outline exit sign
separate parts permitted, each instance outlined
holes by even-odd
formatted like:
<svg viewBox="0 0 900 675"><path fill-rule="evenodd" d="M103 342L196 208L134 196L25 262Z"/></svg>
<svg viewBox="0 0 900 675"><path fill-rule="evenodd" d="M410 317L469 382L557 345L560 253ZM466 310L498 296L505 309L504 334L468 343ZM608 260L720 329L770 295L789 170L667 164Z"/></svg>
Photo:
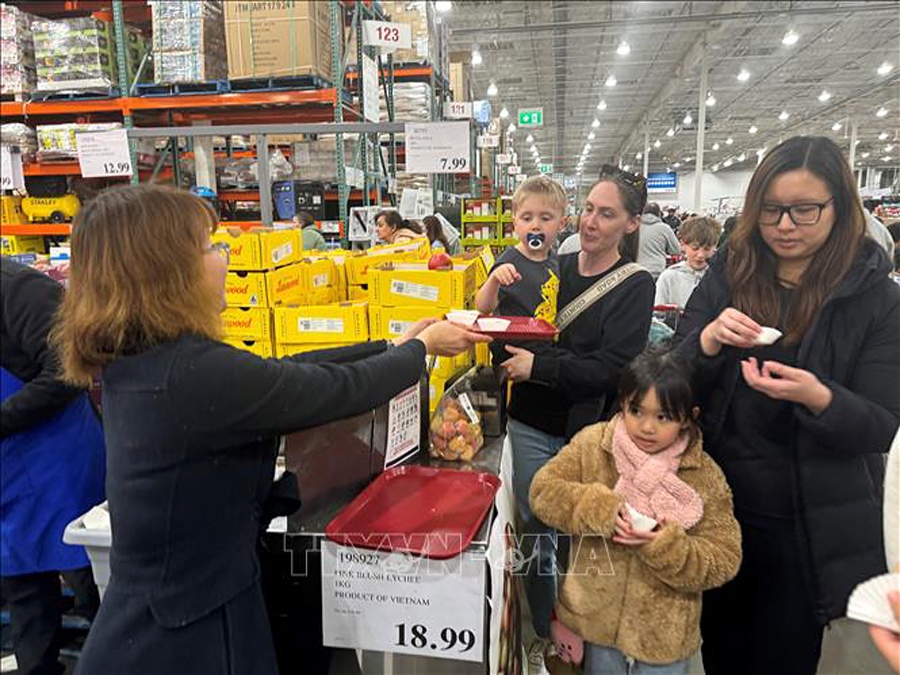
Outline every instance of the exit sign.
<svg viewBox="0 0 900 675"><path fill-rule="evenodd" d="M518 113L519 127L541 127L543 124L543 108L536 108L532 109L520 109Z"/></svg>
<svg viewBox="0 0 900 675"><path fill-rule="evenodd" d="M541 164L540 167L540 173L543 174L552 174L553 172L553 164Z"/></svg>

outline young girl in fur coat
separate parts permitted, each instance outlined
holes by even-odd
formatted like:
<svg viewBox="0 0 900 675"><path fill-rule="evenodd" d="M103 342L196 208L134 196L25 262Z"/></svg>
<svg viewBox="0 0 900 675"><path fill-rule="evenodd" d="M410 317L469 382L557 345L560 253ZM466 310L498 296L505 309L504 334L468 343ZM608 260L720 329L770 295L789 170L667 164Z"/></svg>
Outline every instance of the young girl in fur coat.
<svg viewBox="0 0 900 675"><path fill-rule="evenodd" d="M704 451L695 419L689 364L674 353L655 350L640 354L621 374L618 398L621 412L611 420L585 428L535 475L529 494L533 512L548 525L574 535L568 569L560 589L553 633L558 651L580 662L583 639L584 673L628 673L627 659L634 660L632 675L671 675L687 673L689 658L700 646L699 623L702 591L722 585L736 575L741 559L740 530L733 514L731 493L721 470Z"/></svg>

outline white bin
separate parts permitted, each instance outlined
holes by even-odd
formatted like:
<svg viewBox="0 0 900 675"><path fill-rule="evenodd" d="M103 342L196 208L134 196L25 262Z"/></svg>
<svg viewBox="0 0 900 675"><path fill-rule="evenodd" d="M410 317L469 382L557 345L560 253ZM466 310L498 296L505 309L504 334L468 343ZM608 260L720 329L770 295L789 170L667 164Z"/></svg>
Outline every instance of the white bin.
<svg viewBox="0 0 900 675"><path fill-rule="evenodd" d="M84 546L91 563L95 582L102 599L108 585L110 576L110 566L111 534L107 504L105 502L96 506L69 524L64 531L63 541L68 544Z"/></svg>

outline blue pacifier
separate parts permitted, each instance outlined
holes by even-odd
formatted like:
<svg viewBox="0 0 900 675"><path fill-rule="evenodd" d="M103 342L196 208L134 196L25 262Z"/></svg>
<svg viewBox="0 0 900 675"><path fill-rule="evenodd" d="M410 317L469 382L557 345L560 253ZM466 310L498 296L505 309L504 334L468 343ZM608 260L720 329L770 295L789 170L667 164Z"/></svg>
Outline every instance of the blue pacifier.
<svg viewBox="0 0 900 675"><path fill-rule="evenodd" d="M528 246L532 249L540 249L543 245L545 241L545 235L542 233L528 233L526 236L526 241Z"/></svg>

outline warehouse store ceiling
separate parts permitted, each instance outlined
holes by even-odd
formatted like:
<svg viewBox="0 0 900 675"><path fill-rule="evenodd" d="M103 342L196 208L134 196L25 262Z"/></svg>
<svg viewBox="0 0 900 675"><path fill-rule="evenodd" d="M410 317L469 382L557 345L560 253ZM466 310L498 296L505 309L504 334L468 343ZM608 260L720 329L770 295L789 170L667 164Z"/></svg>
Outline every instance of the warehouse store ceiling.
<svg viewBox="0 0 900 675"><path fill-rule="evenodd" d="M472 68L474 97L491 99L496 111L506 107L510 114L505 123L515 123L518 108L544 107L543 128L516 130L515 147L523 157L530 153L529 132L543 162L553 163L555 170L574 174L587 144L583 173L592 175L603 162L618 162L641 168L646 134L649 139L651 171L673 167L690 170L694 166L702 65L708 69L708 83L703 98L707 117L704 166L713 170L755 166L757 152L798 133L828 135L848 150L854 122L857 128L857 166L895 164L900 156L900 2L872 0L867 2L698 2L456 1L446 17L451 29L451 51L477 51L482 62ZM497 87L496 97L487 95L492 82Z"/></svg>

